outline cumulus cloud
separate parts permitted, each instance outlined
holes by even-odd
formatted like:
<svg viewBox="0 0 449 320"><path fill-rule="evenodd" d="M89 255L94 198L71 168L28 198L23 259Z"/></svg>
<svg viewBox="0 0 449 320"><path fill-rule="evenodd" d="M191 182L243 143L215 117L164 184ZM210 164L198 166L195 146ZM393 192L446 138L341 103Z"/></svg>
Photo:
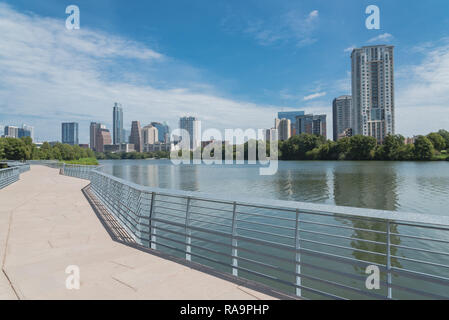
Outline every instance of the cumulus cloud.
<svg viewBox="0 0 449 320"><path fill-rule="evenodd" d="M260 129L269 126L278 108L274 106L262 105L230 99L218 94L211 84L193 81L182 86L174 85L176 76L184 72L194 74L199 72L188 66L172 67L175 60L142 44L102 32L88 29L83 27L79 30L67 30L63 20L50 19L31 14L20 13L6 5L0 4L0 109L1 122L14 120L17 124L24 121L36 127L36 135L45 139L53 139L60 136L60 121L78 121L80 125L80 139L84 142L88 141L88 125L90 121L100 121L110 126L112 119L112 106L116 100L124 105L124 118L126 125L133 120L140 120L145 124L151 121L168 121L175 128L179 116L187 114L198 116L206 127L229 128L253 126ZM157 82L160 74L168 71L165 69L172 69L167 81Z"/></svg>
<svg viewBox="0 0 449 320"><path fill-rule="evenodd" d="M444 39L440 42L432 45L427 44L426 51L423 51L424 57L420 63L413 65L405 65L399 68L396 74L396 107L397 131L405 135L426 134L432 131L436 131L442 128L449 129L449 39Z"/></svg>
<svg viewBox="0 0 449 320"><path fill-rule="evenodd" d="M388 42L392 41L394 37L390 34L389 33L385 33L378 36L372 38L367 41L368 43L381 42Z"/></svg>

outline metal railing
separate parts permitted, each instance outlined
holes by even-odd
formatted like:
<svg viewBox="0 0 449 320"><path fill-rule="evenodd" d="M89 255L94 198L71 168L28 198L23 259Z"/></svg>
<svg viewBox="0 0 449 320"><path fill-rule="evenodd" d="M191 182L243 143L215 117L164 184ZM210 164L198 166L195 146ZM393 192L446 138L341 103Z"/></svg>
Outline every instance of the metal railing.
<svg viewBox="0 0 449 320"><path fill-rule="evenodd" d="M88 166L71 166L69 170L65 168L61 173L90 180L92 193L140 245L193 262L207 266L236 277L261 283L284 293L307 299L425 299L449 299L449 217L311 204L288 201L251 199L219 196L200 193L146 187L123 180Z"/></svg>
<svg viewBox="0 0 449 320"><path fill-rule="evenodd" d="M0 189L2 189L11 184L19 180L20 178L20 174L21 174L31 169L29 164L13 161L3 161L1 162L7 163L9 167L8 168L0 169Z"/></svg>

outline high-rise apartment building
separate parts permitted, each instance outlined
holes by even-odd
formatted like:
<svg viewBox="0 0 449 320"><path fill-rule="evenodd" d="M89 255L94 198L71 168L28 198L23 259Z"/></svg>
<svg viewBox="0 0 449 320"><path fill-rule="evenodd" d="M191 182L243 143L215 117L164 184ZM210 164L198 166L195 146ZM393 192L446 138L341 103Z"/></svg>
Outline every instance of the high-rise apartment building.
<svg viewBox="0 0 449 320"><path fill-rule="evenodd" d="M291 121L288 119L283 118L285 119L280 119L278 127L279 139L280 141L284 141L288 140L291 136Z"/></svg>
<svg viewBox="0 0 449 320"><path fill-rule="evenodd" d="M19 129L19 138L22 137L30 137L34 142L34 127L24 124L22 124L22 128Z"/></svg>
<svg viewBox="0 0 449 320"><path fill-rule="evenodd" d="M131 129L131 133L129 139L130 144L134 144L134 148L136 152L142 152L143 150L142 130L141 129L140 122L138 121L132 121Z"/></svg>
<svg viewBox="0 0 449 320"><path fill-rule="evenodd" d="M159 141L158 130L155 126L151 125L146 125L142 130L142 137L143 143L144 145L149 144L154 144Z"/></svg>
<svg viewBox="0 0 449 320"><path fill-rule="evenodd" d="M19 128L14 126L5 126L4 129L4 136L7 137L18 138L19 136Z"/></svg>
<svg viewBox="0 0 449 320"><path fill-rule="evenodd" d="M65 144L74 145L78 145L79 143L79 127L78 123L74 122L69 122L71 123L62 123L62 143Z"/></svg>
<svg viewBox="0 0 449 320"><path fill-rule="evenodd" d="M116 102L114 105L113 110L113 144L120 144L126 142L124 141L123 120L123 109L121 104Z"/></svg>
<svg viewBox="0 0 449 320"><path fill-rule="evenodd" d="M201 136L200 138L201 130L201 126L200 122L197 118L193 117L182 117L179 121L179 128L184 130L181 136L181 143L183 148L187 148L191 150L195 150L201 146ZM189 145L185 145L186 141L189 141Z"/></svg>
<svg viewBox="0 0 449 320"><path fill-rule="evenodd" d="M345 95L334 99L333 102L333 140L336 141L341 137L347 135L347 130L352 128L352 96Z"/></svg>
<svg viewBox="0 0 449 320"><path fill-rule="evenodd" d="M278 119L286 119L290 120L291 124L291 135L295 135L297 134L296 121L296 117L304 115L306 113L303 111L290 111L286 112L278 112Z"/></svg>
<svg viewBox="0 0 449 320"><path fill-rule="evenodd" d="M365 46L359 49L354 49L351 55L352 65L352 89L353 109L352 116L352 129L354 135L360 134L375 137L379 143L382 143L386 135L395 133L395 114L394 91L394 47L389 45Z"/></svg>
<svg viewBox="0 0 449 320"><path fill-rule="evenodd" d="M107 145L111 145L112 143L111 135L109 129L99 128L96 131L96 136L95 143L96 147L95 147L97 152L104 152L105 150L105 146Z"/></svg>

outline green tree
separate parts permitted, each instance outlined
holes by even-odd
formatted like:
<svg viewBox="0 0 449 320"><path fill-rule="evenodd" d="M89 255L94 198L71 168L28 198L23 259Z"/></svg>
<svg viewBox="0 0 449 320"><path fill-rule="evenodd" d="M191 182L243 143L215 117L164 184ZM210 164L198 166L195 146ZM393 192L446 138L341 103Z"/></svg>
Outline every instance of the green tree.
<svg viewBox="0 0 449 320"><path fill-rule="evenodd" d="M434 148L439 151L444 150L446 147L446 142L444 138L438 133L430 133L427 137L431 142Z"/></svg>
<svg viewBox="0 0 449 320"><path fill-rule="evenodd" d="M423 136L418 136L415 141L414 146L414 155L416 160L431 160L433 156L434 152L434 148L432 143L427 137Z"/></svg>
<svg viewBox="0 0 449 320"><path fill-rule="evenodd" d="M348 153L348 157L352 160L371 160L374 156L374 151L376 147L377 143L376 139L373 137L360 135L356 135L350 138L350 149Z"/></svg>
<svg viewBox="0 0 449 320"><path fill-rule="evenodd" d="M404 146L404 137L400 135L387 135L382 146L379 146L379 147L376 153L376 159L381 160L388 160L386 161L398 160L401 148Z"/></svg>

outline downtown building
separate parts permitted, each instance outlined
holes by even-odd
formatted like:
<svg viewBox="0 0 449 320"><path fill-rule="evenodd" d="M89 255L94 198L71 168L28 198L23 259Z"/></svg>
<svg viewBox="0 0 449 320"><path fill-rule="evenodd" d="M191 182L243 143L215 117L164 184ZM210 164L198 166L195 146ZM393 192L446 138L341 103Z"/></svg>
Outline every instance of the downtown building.
<svg viewBox="0 0 449 320"><path fill-rule="evenodd" d="M181 136L181 148L185 149L194 150L201 147L201 122L195 117L181 117L179 121L179 127L182 131ZM187 140L189 142L187 145Z"/></svg>
<svg viewBox="0 0 449 320"><path fill-rule="evenodd" d="M121 104L116 102L115 104L114 102L113 113L113 144L118 144L125 143L125 133L123 127L123 109Z"/></svg>
<svg viewBox="0 0 449 320"><path fill-rule="evenodd" d="M306 113L303 111L289 111L287 112L278 112L278 119L286 119L290 120L291 126L291 130L290 128L291 134L291 136L299 134L298 133L298 129L296 126L296 117L301 116L302 116Z"/></svg>
<svg viewBox="0 0 449 320"><path fill-rule="evenodd" d="M275 129L279 130L278 131L278 137L280 141L285 141L289 139L292 135L291 130L291 123L290 119L286 119L284 118L282 119L276 119L275 122Z"/></svg>
<svg viewBox="0 0 449 320"><path fill-rule="evenodd" d="M131 129L131 133L129 137L129 143L134 145L134 148L136 152L143 152L143 146L142 131L141 126L139 121L132 121Z"/></svg>
<svg viewBox="0 0 449 320"><path fill-rule="evenodd" d="M112 144L112 140L111 135L109 130L104 128L99 128L96 132L96 140L95 138L96 150L98 152L105 152L105 147Z"/></svg>
<svg viewBox="0 0 449 320"><path fill-rule="evenodd" d="M385 137L389 134L395 134L395 114L394 91L394 47L389 45L365 46L359 49L354 49L351 55L352 65L352 102L353 104L351 118L353 135L358 134L375 137L379 143L383 143Z"/></svg>
<svg viewBox="0 0 449 320"><path fill-rule="evenodd" d="M297 136L303 133L317 135L327 137L327 116L324 114L320 115L307 114L300 116L296 117Z"/></svg>
<svg viewBox="0 0 449 320"><path fill-rule="evenodd" d="M74 145L78 145L79 143L79 124L75 122L65 122L67 123L62 123L61 128L62 143L65 144Z"/></svg>
<svg viewBox="0 0 449 320"><path fill-rule="evenodd" d="M333 102L333 140L336 141L344 137L350 137L352 133L352 97L348 95L344 95L334 99Z"/></svg>
<svg viewBox="0 0 449 320"><path fill-rule="evenodd" d="M97 136L98 131L102 129L106 129L105 125L101 124L102 123L91 122L90 125L90 149L94 151L98 151Z"/></svg>

